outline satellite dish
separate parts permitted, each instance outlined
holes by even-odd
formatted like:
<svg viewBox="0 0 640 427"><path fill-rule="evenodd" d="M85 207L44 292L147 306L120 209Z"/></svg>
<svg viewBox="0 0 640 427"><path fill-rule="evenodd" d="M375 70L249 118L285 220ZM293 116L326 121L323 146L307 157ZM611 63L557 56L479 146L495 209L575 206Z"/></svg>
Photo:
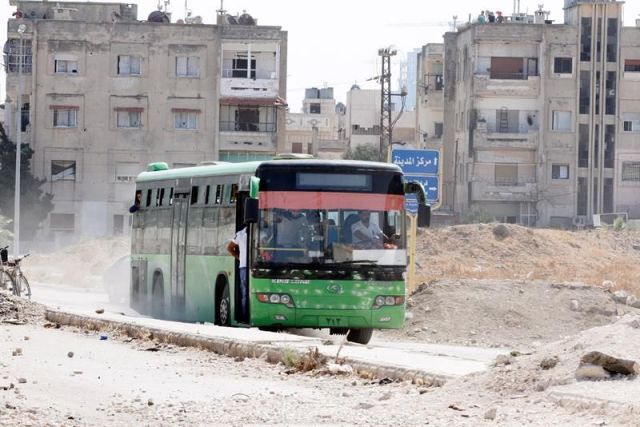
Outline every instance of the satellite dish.
<svg viewBox="0 0 640 427"><path fill-rule="evenodd" d="M149 14L147 21L149 22L156 23L170 23L170 19L168 15L164 12L160 11L154 11Z"/></svg>
<svg viewBox="0 0 640 427"><path fill-rule="evenodd" d="M243 25L256 25L255 22L254 18L250 15L246 13L241 14L238 19L238 24Z"/></svg>

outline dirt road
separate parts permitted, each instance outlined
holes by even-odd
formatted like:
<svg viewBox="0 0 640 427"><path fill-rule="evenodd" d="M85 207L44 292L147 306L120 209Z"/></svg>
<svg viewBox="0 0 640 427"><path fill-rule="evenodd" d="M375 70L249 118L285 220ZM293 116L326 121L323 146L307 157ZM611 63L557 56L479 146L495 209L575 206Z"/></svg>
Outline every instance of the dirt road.
<svg viewBox="0 0 640 427"><path fill-rule="evenodd" d="M480 425L494 420L506 425L605 425L623 425L629 421L625 412L608 411L605 407L579 409L569 402L561 403L543 391L507 386L518 381L518 374L502 367L493 372L465 377L451 382L440 388L423 388L407 382L391 383L363 379L352 375L339 376L316 373L291 373L282 365L270 365L260 360L236 360L197 350L163 347L149 341L123 341L124 337L110 336L103 341L98 334L69 329L44 328L42 324L6 325L0 329L0 340L3 344L0 362L0 426L39 425L161 425L263 424L456 425Z"/></svg>

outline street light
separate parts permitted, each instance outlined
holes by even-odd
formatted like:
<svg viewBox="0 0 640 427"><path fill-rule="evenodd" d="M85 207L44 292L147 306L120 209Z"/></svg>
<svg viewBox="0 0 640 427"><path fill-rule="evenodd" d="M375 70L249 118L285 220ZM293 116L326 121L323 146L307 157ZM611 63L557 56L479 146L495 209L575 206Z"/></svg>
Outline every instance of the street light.
<svg viewBox="0 0 640 427"><path fill-rule="evenodd" d="M20 192L21 160L21 141L22 113L21 108L22 86L23 43L23 34L26 29L26 24L20 24L17 29L19 36L18 65L18 80L16 100L16 124L16 154L15 177L14 212L13 230L14 252L14 257L19 257L19 241L20 219Z"/></svg>

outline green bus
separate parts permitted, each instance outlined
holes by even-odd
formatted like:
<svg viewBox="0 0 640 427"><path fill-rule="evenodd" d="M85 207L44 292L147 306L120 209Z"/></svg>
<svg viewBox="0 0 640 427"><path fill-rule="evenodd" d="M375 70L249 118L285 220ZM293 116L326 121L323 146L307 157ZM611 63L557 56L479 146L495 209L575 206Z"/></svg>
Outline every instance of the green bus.
<svg viewBox="0 0 640 427"><path fill-rule="evenodd" d="M136 179L135 204L133 208L130 302L133 309L153 317L192 322L209 322L229 326L253 326L275 330L290 328L329 328L332 334L347 334L347 340L367 344L374 329L403 327L405 314L405 273L407 265L407 216L405 212L405 192L417 193L419 200L418 226L428 226L430 211L420 184L404 182L400 168L392 164L357 161L277 158L269 161L237 163L215 163L170 170L165 163L152 163ZM227 250L228 242L247 225L248 319L241 313L239 263ZM368 219L368 227L380 231L380 236L367 240L353 237L361 215Z"/></svg>

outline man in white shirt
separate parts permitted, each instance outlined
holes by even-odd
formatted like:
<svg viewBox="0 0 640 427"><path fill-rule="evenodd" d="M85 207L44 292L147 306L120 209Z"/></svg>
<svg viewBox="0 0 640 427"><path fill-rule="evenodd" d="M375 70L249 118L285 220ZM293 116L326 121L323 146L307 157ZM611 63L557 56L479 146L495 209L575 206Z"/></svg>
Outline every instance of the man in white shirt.
<svg viewBox="0 0 640 427"><path fill-rule="evenodd" d="M227 249L230 254L239 261L240 288L241 304L241 315L244 320L248 322L248 288L247 265L247 226L237 232L232 240L228 244Z"/></svg>
<svg viewBox="0 0 640 427"><path fill-rule="evenodd" d="M351 226L352 238L352 242L356 247L377 248L382 248L386 237L378 225L370 221L370 211L360 211L358 215L359 216L359 220Z"/></svg>

